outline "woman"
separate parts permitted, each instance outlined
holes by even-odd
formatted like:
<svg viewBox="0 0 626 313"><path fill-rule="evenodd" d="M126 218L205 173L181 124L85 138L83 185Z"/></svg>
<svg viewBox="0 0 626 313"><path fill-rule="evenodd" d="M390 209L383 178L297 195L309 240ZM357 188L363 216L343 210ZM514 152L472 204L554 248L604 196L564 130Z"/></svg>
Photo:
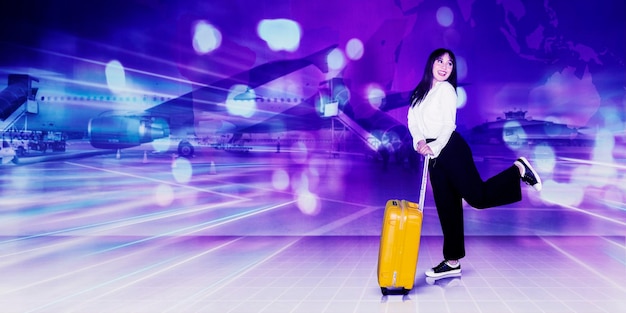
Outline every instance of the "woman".
<svg viewBox="0 0 626 313"><path fill-rule="evenodd" d="M413 148L419 153L430 158L429 170L434 199L443 233L443 252L444 260L425 274L430 277L439 277L461 273L460 259L465 256L462 199L475 208L481 209L513 203L522 200L520 180L538 190L542 187L540 177L524 157L520 157L508 168L487 180L483 181L474 163L472 153L466 141L456 132L457 84L456 58L453 52L447 49L437 49L431 53L426 64L423 78L415 88L411 97L411 103L408 113L408 127L413 139Z"/></svg>

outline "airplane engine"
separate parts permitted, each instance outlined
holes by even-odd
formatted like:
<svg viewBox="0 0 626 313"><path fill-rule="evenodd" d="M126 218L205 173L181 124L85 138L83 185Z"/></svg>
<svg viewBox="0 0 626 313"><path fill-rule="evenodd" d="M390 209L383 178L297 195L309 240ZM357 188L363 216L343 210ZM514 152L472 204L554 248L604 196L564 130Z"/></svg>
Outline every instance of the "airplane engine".
<svg viewBox="0 0 626 313"><path fill-rule="evenodd" d="M148 116L100 116L90 120L88 129L90 138L91 145L96 148L107 149L118 149L134 147L161 138L167 137L171 134L168 122L163 118Z"/></svg>

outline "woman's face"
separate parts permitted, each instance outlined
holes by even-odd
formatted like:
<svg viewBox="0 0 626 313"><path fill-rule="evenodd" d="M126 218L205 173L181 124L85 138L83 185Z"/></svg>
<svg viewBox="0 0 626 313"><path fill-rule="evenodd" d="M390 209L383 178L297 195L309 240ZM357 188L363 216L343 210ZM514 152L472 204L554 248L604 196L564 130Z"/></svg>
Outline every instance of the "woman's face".
<svg viewBox="0 0 626 313"><path fill-rule="evenodd" d="M433 69L433 83L438 82L446 81L450 76L452 72L454 66L452 61L448 53L446 53L434 60Z"/></svg>

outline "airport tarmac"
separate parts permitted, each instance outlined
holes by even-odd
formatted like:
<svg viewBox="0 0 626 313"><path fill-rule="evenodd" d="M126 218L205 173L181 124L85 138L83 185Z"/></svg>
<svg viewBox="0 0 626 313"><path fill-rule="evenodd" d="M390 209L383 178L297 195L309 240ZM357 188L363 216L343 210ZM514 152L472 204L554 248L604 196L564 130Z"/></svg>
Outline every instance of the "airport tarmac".
<svg viewBox="0 0 626 313"><path fill-rule="evenodd" d="M382 297L376 281L377 252L384 204L387 199L417 200L420 172L405 163L392 162L387 166L364 155L334 155L318 151L292 150L285 146L281 151L253 149L249 152L200 150L193 159L178 158L170 153L153 153L139 148L97 155L86 155L6 166L0 169L1 220L0 225L0 306L3 312L595 312L614 312L626 310L626 241L623 230L626 223L622 207L606 197L620 192L619 187L591 186L576 190L565 181L573 182L584 158L570 153L558 156L541 194L523 185L524 202L488 210L465 209L468 256L463 261L463 276L435 281L426 280L422 272L441 261L441 234L431 194L427 192L422 238L415 289L407 296ZM519 151L496 153L484 148L475 151L478 168L485 178L510 164ZM549 195L566 193L583 190L582 200L575 204ZM618 177L624 177L624 168L616 168Z"/></svg>

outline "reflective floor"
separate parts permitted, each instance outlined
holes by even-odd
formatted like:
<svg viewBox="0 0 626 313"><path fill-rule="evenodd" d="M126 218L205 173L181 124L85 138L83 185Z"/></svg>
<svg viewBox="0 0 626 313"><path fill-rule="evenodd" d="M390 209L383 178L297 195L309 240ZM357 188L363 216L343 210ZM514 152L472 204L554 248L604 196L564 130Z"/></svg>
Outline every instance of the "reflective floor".
<svg viewBox="0 0 626 313"><path fill-rule="evenodd" d="M575 203L549 194L571 193L572 171L580 171L581 158L571 155L557 158L558 166L546 176L546 189L540 193L523 186L525 201L509 206L487 210L466 209L467 256L462 260L463 276L431 281L422 272L441 261L441 235L431 196L428 192L415 287L407 296L381 296L376 275L378 248L384 201L389 198L416 199L419 186L419 171L404 163L384 165L367 157L296 152L284 148L281 152L206 152L187 162L167 154L156 154L135 150L77 158L27 162L2 168L0 179L0 306L3 312L621 312L626 311L626 249L624 206L617 196L624 169L616 166L618 181L612 186L584 186L581 200ZM508 155L481 153L476 163L485 177L510 164Z"/></svg>
<svg viewBox="0 0 626 313"><path fill-rule="evenodd" d="M382 296L377 286L376 265L378 238L367 236L295 236L269 237L265 236L235 237L183 236L159 238L100 236L95 235L35 238L20 242L4 242L0 304L5 312L624 312L626 290L624 257L625 237L468 237L469 256L463 261L463 276L430 280L423 275L428 266L439 262L441 237L427 236L422 241L415 287L407 296Z"/></svg>

